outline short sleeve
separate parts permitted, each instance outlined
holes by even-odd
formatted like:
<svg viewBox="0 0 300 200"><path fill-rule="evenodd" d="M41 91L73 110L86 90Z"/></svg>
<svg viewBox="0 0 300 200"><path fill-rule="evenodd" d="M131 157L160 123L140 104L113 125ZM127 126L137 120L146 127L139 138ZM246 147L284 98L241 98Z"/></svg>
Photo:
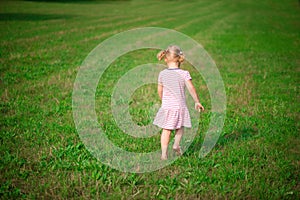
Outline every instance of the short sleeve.
<svg viewBox="0 0 300 200"><path fill-rule="evenodd" d="M192 80L192 78L189 72L187 70L185 76L185 81Z"/></svg>

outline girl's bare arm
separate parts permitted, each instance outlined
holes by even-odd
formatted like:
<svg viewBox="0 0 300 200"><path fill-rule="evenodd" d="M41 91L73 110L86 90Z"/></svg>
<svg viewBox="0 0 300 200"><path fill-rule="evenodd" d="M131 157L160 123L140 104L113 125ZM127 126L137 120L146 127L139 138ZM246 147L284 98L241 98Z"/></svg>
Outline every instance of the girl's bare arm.
<svg viewBox="0 0 300 200"><path fill-rule="evenodd" d="M158 85L158 94L161 100L162 100L163 86L159 84Z"/></svg>
<svg viewBox="0 0 300 200"><path fill-rule="evenodd" d="M189 81L186 81L186 85L188 90L195 102L195 109L200 111L200 108L203 112L204 108L200 102L199 99L198 95L194 86L191 80L187 80Z"/></svg>

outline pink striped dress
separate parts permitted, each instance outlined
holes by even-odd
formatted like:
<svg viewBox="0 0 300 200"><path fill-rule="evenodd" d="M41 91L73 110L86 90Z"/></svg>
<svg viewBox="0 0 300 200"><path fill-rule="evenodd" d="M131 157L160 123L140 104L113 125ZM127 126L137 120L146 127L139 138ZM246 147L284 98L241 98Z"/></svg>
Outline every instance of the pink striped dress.
<svg viewBox="0 0 300 200"><path fill-rule="evenodd" d="M191 127L191 121L189 112L186 104L185 95L185 82L192 79L188 71L177 68L173 69L166 69L160 72L158 79L158 84L163 85L162 104L155 118L153 124L164 129L174 130L183 127Z"/></svg>

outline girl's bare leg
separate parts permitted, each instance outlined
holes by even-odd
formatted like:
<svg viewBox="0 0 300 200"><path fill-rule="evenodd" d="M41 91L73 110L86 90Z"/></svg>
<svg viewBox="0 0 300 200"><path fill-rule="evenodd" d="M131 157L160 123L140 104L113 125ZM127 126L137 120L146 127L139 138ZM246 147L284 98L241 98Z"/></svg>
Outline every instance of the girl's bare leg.
<svg viewBox="0 0 300 200"><path fill-rule="evenodd" d="M171 130L163 129L161 136L161 146L162 152L161 159L163 159L163 160L167 159L167 154L168 146L170 139Z"/></svg>
<svg viewBox="0 0 300 200"><path fill-rule="evenodd" d="M173 145L173 149L175 150L179 150L178 152L180 152L180 143L182 137L184 132L184 128L182 126L180 129L176 129L175 136L175 140Z"/></svg>

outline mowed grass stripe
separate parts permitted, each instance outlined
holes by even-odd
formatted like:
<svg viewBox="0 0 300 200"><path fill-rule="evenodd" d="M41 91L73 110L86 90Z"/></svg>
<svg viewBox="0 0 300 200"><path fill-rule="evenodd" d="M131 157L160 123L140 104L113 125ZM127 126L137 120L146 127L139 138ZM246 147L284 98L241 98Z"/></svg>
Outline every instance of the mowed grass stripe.
<svg viewBox="0 0 300 200"><path fill-rule="evenodd" d="M83 25L86 26L90 24L91 25L95 25L95 23L107 22L111 24L115 23L114 22L114 19L124 19L122 20L131 19L138 18L138 17L150 15L151 14L147 14L147 11L151 10L151 6L158 6L155 4L151 4L150 8L149 9L149 5L145 5L142 9L140 8L139 7L138 11L144 14L142 15L133 14L127 15L121 12L118 15L104 16L100 19L93 19L96 17L89 18L85 18L87 17L80 18L80 16L75 17L74 19L60 20L50 20L44 21L37 23L32 21L32 25L37 26L41 23L43 29L48 28L44 31L49 34L55 34L55 32L59 32L67 26L68 28L72 27L75 29L79 26ZM20 30L20 33L25 34L23 33L29 32L29 36L34 30L34 32L39 31L38 27L37 29L27 30ZM177 7L173 8L168 11L170 12L177 15L177 12L173 13L173 11L178 11ZM184 9L189 9L189 5L182 4L186 6L181 6L179 10ZM15 42L19 42L18 40L14 40L15 38L10 37L9 35L9 40L13 40ZM135 9L127 6L124 7L125 11L127 10L125 9ZM86 24L85 20L89 20L88 24L87 22ZM42 24L47 23L47 26ZM144 7L145 10L143 10ZM30 24L27 25L30 26ZM157 9L152 9L155 10ZM9 33L12 34L14 33Z"/></svg>
<svg viewBox="0 0 300 200"><path fill-rule="evenodd" d="M43 38L46 44L48 40L46 39L52 39L53 35L54 34L58 36L63 35L67 33L68 34L77 32L83 29L73 28L75 29L71 29L55 32L48 32L44 35L40 36L35 36L31 38L21 39L16 40L13 42L9 42L8 44L5 40L2 44L6 47L3 48L8 48L13 49L17 44L19 49L22 49L22 45L25 47L23 48L28 47L26 42L39 41L38 45L40 46L44 46L47 45L40 42ZM102 24L98 26L90 26L86 29L91 30L98 28L112 27L120 25L124 25L124 23L124 22L120 22L118 22L117 24L113 24L115 23L107 21L109 22L106 24ZM140 22L134 17L132 17L130 22ZM30 47L32 48L36 48L32 45ZM16 57L19 57L19 54L17 54ZM118 21L119 18L118 17L116 21ZM14 57L10 58L11 59L15 58ZM128 23L128 21L125 22L125 23ZM150 19L150 18L151 17L147 18ZM160 20L163 21L165 20ZM26 49L29 50L31 49Z"/></svg>
<svg viewBox="0 0 300 200"><path fill-rule="evenodd" d="M225 3L225 2L221 1L223 2L219 2L213 3L210 5L206 5L206 6L201 8L197 13L194 13L194 19L191 20L186 22L181 25L176 27L176 30L180 30L183 29L189 25L193 24L193 23L198 21L200 19L198 18L206 17L212 15L221 10ZM214 12L211 11L213 8Z"/></svg>
<svg viewBox="0 0 300 200"><path fill-rule="evenodd" d="M196 33L193 37L197 38L199 37L208 39L212 39L211 36L218 33L218 34L222 33L223 34L227 32L228 32L228 30L232 28L232 20L240 16L239 15L237 12L233 12L231 13L225 13L225 16L224 16L218 20L216 20L212 23L205 29Z"/></svg>
<svg viewBox="0 0 300 200"><path fill-rule="evenodd" d="M181 13L185 11L182 10L186 9L190 10L191 9L190 6L192 5L188 4L186 6L176 7L170 10L170 9L163 13L161 11L160 15L157 16L155 14L153 17L163 18L167 16L177 16ZM88 23L85 23L83 24L84 21L78 20L67 20L68 22L71 21L76 22L76 26L79 25L85 25ZM55 20L54 22L53 20L53 26L56 26L54 27L48 27L49 29L54 30L58 27ZM102 22L103 19L97 19L94 21L88 24L93 24L97 22ZM65 24L64 23L62 28L66 28L63 26L67 25ZM131 16L132 18L136 18L136 16ZM111 18L109 22L110 23L112 23ZM146 6L143 7L147 7L147 10L149 10L148 7ZM127 19L122 16L123 18L121 19ZM146 14L147 16L147 13L143 13L144 15ZM16 42L21 42L17 40ZM173 11L177 11L177 12L173 12ZM162 13L163 15L162 17L161 15ZM69 25L71 24L69 23L67 24ZM178 10L179 10L181 11L178 12ZM49 26L50 24L46 25ZM141 12L140 9L139 12ZM186 4L181 4L184 5ZM36 29L31 29L34 30ZM171 14L168 14L169 13ZM126 16L127 18L127 15Z"/></svg>
<svg viewBox="0 0 300 200"><path fill-rule="evenodd" d="M148 20L147 19L145 24L141 24L136 27L144 27L156 25L163 25L172 26L173 24L177 24L179 19L177 18L179 17L168 16L170 17L165 17L161 19L159 15L158 18L153 19L152 17L150 20ZM185 22L189 20L192 16L195 16L191 13L186 15L185 16L180 18L180 21ZM195 21L197 21L200 19L196 19ZM129 29L131 28L127 28L125 30ZM150 22L148 24L147 21L148 21ZM194 21L193 19L192 22L194 22ZM176 26L175 29L177 29ZM120 31L122 31L121 29Z"/></svg>
<svg viewBox="0 0 300 200"><path fill-rule="evenodd" d="M117 20L121 18L117 16L116 21L119 23L115 24L114 25L114 20L110 19L104 19L96 20L90 23L85 23L84 25L86 26L90 24L94 24L96 22L101 22L104 20L108 22L107 24L103 24L99 26L95 25L91 26L88 26L87 29L91 29L103 27L108 27L118 25L124 23ZM48 32L47 31L48 35L54 35L52 34L59 35L66 32L66 33L70 32L72 33L79 30L78 28L73 28L70 30L66 30L54 32ZM173 13L171 9L171 11L172 15L166 15L162 17L162 20L166 17L169 16L180 16L183 12L181 11ZM124 18L124 16L120 17L126 20L124 21L133 19L138 18L140 18L140 15L139 17L135 16L131 17L128 19ZM33 37L32 40L35 40L39 38L35 37L37 36ZM19 40L15 40L15 42L20 43L20 41ZM178 21L183 19L179 17L178 17ZM28 41L32 41L31 40L31 38L28 38ZM179 10L177 9L179 8L175 8L175 10ZM162 16L154 16L156 17L160 17ZM54 26L58 27L57 25ZM180 11L181 9L181 8L179 9ZM48 28L51 29L51 27ZM83 22L78 22L81 23ZM4 43L5 45L5 40Z"/></svg>
<svg viewBox="0 0 300 200"><path fill-rule="evenodd" d="M62 37L68 37L69 41L71 39L86 37L86 38L80 40L75 43L76 45L82 43L84 43L95 40L99 40L105 38L110 35L112 35L125 30L132 28L137 28L136 23L138 22L142 22L147 23L142 25L143 26L153 26L162 23L174 20L173 18L164 18L164 20L154 21L151 20L153 19L149 17L147 18L143 18L135 19L126 23L121 22L117 24L115 24L114 29L113 31L108 31L112 28L110 24L108 28L108 30L103 30L104 26L93 27L89 27L92 29L96 29L92 31L94 32L98 29L105 33L99 35L99 32L96 36L88 37L84 36L84 33L91 34L89 28L88 29L84 29L74 30L66 32L61 32L57 34L58 37L58 35ZM37 57L42 57L44 53L61 50L68 50L70 48L68 43L64 43L63 46L61 40L54 40L53 43L49 43L49 41L45 39L43 44L40 42L32 43L36 45L31 45L30 48L27 48L27 51L30 51L32 49L37 49L37 46L43 46L43 48L38 50L39 51L33 51L24 53L8 52L10 53L9 60L12 60L24 58L29 56L30 58ZM72 33L80 32L80 36ZM0 60L5 61L4 57ZM27 47L27 43L23 45ZM68 36L67 34L72 34ZM125 29L122 27L126 27ZM51 36L49 35L49 37L53 37ZM46 46L49 45L50 47ZM117 30L115 29L118 28ZM60 45L55 45L58 44Z"/></svg>
<svg viewBox="0 0 300 200"><path fill-rule="evenodd" d="M5 45L17 45L15 44L21 45L24 43L40 40L52 38L54 36L63 35L65 34L78 32L78 31L83 29L92 30L98 28L104 28L117 26L122 24L125 22L137 22L137 18L135 17L126 18L118 16L112 19L104 19L96 20L87 24L85 23L83 27L81 26L77 26L81 24L77 24L74 26L70 26L66 27L65 24L61 24L61 26L56 25L54 26L58 29L56 31L54 28L54 32L50 26L47 30L46 29L44 34L39 33L39 35L33 37L25 38L20 38L13 41L3 41L2 44ZM100 25L94 25L97 24L100 23ZM102 22L106 22L107 23L102 23ZM53 31L49 31L49 29L51 30ZM122 19L122 21L119 20ZM149 16L148 19L150 18Z"/></svg>
<svg viewBox="0 0 300 200"><path fill-rule="evenodd" d="M19 58L20 58L20 54L18 53L13 54L15 55L10 56L10 59ZM41 36L36 36L30 39L28 40L31 41L41 39L43 39L39 37ZM55 34L60 35L64 33L65 33L65 31L60 31L53 34ZM66 32L71 32L72 33L76 31L77 31L76 27L75 29L70 29L72 30ZM33 52L31 53L30 53L24 56L30 55L34 55L34 52ZM20 41L18 40L15 41L18 43L18 47L20 45ZM53 33L49 33L48 36L51 37ZM37 45L43 46L44 46L44 45L40 43ZM11 44L11 46L15 46L15 44ZM101 26L98 27L105 27L105 25ZM91 29L93 29L96 27L91 27ZM120 24L122 24L122 22L117 23ZM154 25L155 23L154 24L150 24L150 25ZM27 38L25 41L27 42ZM27 46L26 44L23 46ZM5 48L9 48L11 47L7 47ZM34 48L34 46L31 47ZM46 39L45 41L47 41ZM5 45L5 42L4 43ZM28 49L27 50L28 52Z"/></svg>
<svg viewBox="0 0 300 200"><path fill-rule="evenodd" d="M184 25L178 27L174 27L174 29L183 32L190 32L191 28L193 30L193 34L189 34L189 36L193 37L199 33L203 33L204 32L215 23L222 19L219 18L222 18L228 14L224 13L213 13L215 14L211 14L205 15L189 22ZM212 21L214 22L211 22Z"/></svg>
<svg viewBox="0 0 300 200"><path fill-rule="evenodd" d="M115 24L108 23L103 25L95 26L83 27L79 29L78 28L70 29L65 30L52 33L49 33L42 36L36 36L32 38L28 39L21 39L17 41L18 45L23 45L24 49L25 47L27 51L38 48L37 47L37 46L41 46L46 49L47 49L47 45L50 46L56 45L54 44L57 43L61 44L63 42L56 37L54 40L53 36L59 36L59 38L64 37L68 37L69 33L71 37L74 33L77 33L84 34L84 32L86 32L90 33L91 30L99 29L103 31L104 32L108 30L103 28L113 29L111 28L117 27L121 25L124 26L137 23L138 22L151 19L151 17L147 17L149 18L133 18L125 23L123 22L119 22ZM34 45L32 45L28 47L28 42L32 42L35 41ZM10 44L10 46L15 46L15 44ZM53 42L49 43L49 40ZM13 56L12 58L9 59L13 59Z"/></svg>
<svg viewBox="0 0 300 200"><path fill-rule="evenodd" d="M106 17L108 16L101 17L97 19L82 18L78 17L66 20L49 20L45 21L39 25L34 24L32 25L28 24L28 22L23 22L28 26L21 26L24 27L31 26L35 28L32 28L23 30L19 30L19 34L14 37L9 36L9 34L15 34L10 32L6 32L7 36L1 36L3 37L7 37L7 39L4 39L3 42L4 44L9 43L19 43L23 41L23 40L28 41L33 41L41 36L48 35L56 34L60 32L65 30L67 28L72 30L77 28L81 25L87 26L89 24L101 23L101 24L106 22L110 23L119 22L117 21L123 19L127 19L122 16L116 15L118 16L112 16ZM88 23L84 22L86 21L90 22Z"/></svg>
<svg viewBox="0 0 300 200"><path fill-rule="evenodd" d="M53 34L56 34L58 36L64 37L65 34L71 34L70 36L72 39L73 33L79 32L78 33L82 34L85 32L83 31L97 30L97 29L106 27L110 28L110 26L112 26L110 22L108 25L104 24L105 25L93 26L88 26L86 29L86 27L83 29L77 29L77 28L65 31L60 31ZM47 50L45 49L49 50L47 46L45 46L49 43L46 39L48 38L35 37L31 39L37 40L35 39L44 39L45 43L44 44L40 42L38 43L37 44L37 45L42 46L44 46L45 50L42 50L41 53L43 53ZM24 54L22 57L20 53L16 53L9 58L11 59L23 57L27 57L29 55L33 56L35 54L39 54L36 52L32 52L30 53ZM134 19L129 22L131 23L143 21L146 21L146 17L141 19L139 17L138 19ZM160 19L159 15L157 21L158 21L162 24L166 24L163 22L168 21L172 21L163 17L165 18ZM121 22L117 22L119 23L112 25L115 27L119 25L120 25L124 26L129 24L127 24L128 20L126 23ZM150 23L142 26L150 26L157 25L157 22L152 22L154 23ZM189 14L191 15L187 15L182 19L188 18L193 14ZM27 44L25 43L29 41L25 40L23 45L27 47ZM49 37L52 37L53 33L46 35ZM31 48L33 49L36 47L33 45L31 45ZM175 22L179 19L175 18L174 18L173 22L174 20ZM54 47L54 50L56 50L60 47ZM149 16L147 19L151 21L152 20ZM96 38L101 38L101 36L96 36ZM103 35L108 35L107 32ZM61 44L61 41L56 42ZM17 40L18 43L21 42ZM100 30L103 31L107 31L105 30ZM49 45L53 45L52 43ZM69 36L68 39L70 39ZM29 50L31 49L26 49Z"/></svg>

